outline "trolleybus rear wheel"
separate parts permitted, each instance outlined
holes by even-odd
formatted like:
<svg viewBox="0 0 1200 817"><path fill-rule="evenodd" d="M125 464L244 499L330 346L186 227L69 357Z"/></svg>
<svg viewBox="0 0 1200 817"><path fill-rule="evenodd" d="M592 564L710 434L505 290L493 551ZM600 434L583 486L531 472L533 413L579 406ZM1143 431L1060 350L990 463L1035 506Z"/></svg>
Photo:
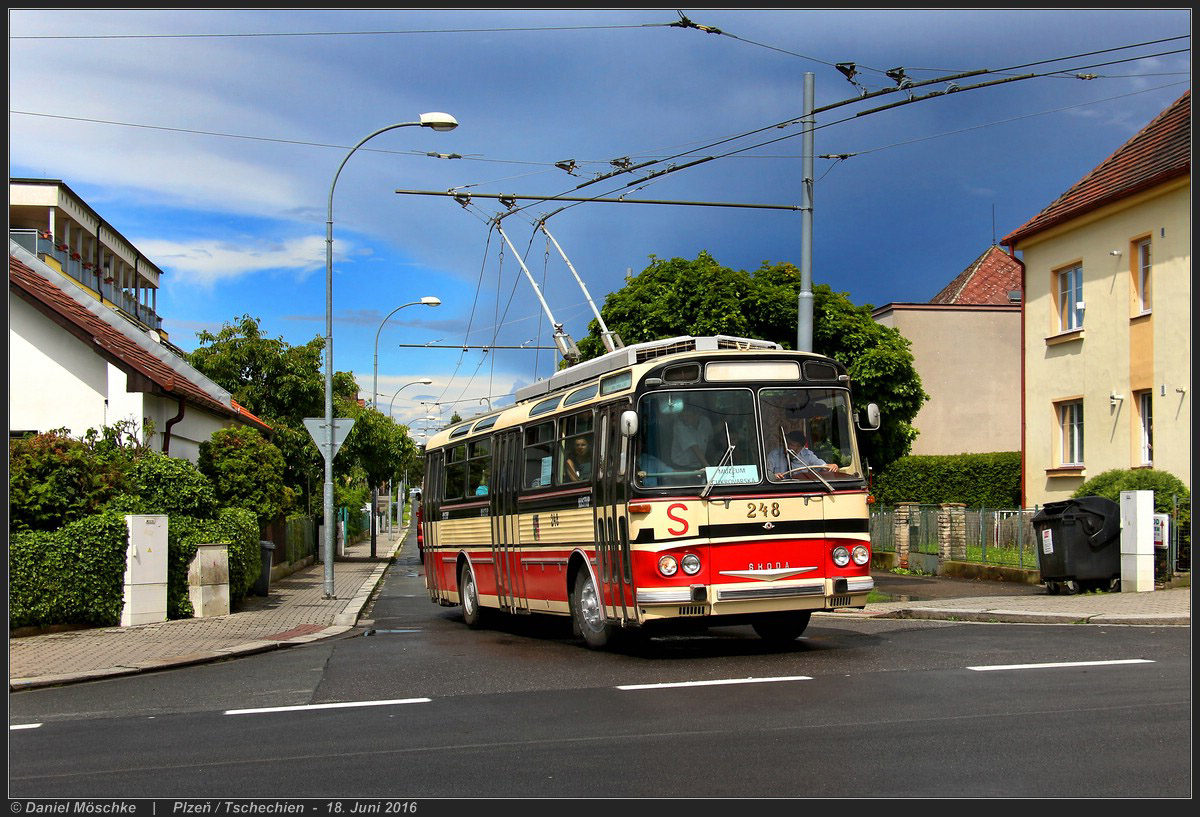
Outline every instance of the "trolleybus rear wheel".
<svg viewBox="0 0 1200 817"><path fill-rule="evenodd" d="M611 627L605 622L597 590L587 570L580 570L576 577L574 591L571 600L572 613L578 628L588 647L598 649L608 646L611 639Z"/></svg>
<svg viewBox="0 0 1200 817"><path fill-rule="evenodd" d="M460 601L462 606L464 623L471 629L479 629L483 624L483 611L479 603L477 589L471 569L468 565L464 564L460 574L459 583Z"/></svg>
<svg viewBox="0 0 1200 817"><path fill-rule="evenodd" d="M811 611L792 611L794 612L781 613L762 618L754 622L752 626L756 633L764 640L774 644L787 644L799 637L806 630L811 618Z"/></svg>

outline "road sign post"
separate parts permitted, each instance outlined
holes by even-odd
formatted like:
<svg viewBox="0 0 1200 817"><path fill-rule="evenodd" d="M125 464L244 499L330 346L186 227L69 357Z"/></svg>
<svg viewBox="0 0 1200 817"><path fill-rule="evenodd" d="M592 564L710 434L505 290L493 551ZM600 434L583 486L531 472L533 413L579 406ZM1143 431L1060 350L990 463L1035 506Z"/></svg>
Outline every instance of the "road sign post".
<svg viewBox="0 0 1200 817"><path fill-rule="evenodd" d="M303 422L326 462L331 465L340 447L348 435L354 423L354 418L334 418L332 434L328 432L327 425L324 418L304 418ZM333 543L336 537L329 535L335 522L332 518L325 518L326 534L324 541L324 551L326 598L336 598L334 591L333 568L334 552Z"/></svg>

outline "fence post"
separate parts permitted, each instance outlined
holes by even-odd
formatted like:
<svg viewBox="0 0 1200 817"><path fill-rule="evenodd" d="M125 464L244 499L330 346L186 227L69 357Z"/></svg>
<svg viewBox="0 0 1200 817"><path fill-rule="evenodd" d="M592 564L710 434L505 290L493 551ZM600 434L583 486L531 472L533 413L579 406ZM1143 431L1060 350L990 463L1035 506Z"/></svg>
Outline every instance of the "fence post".
<svg viewBox="0 0 1200 817"><path fill-rule="evenodd" d="M938 572L941 573L943 562L947 560L966 560L966 536L965 503L943 503L938 510Z"/></svg>
<svg viewBox="0 0 1200 817"><path fill-rule="evenodd" d="M897 503L893 518L893 533L897 558L899 567L905 569L909 568L910 536L910 521L914 511L918 506L912 503Z"/></svg>

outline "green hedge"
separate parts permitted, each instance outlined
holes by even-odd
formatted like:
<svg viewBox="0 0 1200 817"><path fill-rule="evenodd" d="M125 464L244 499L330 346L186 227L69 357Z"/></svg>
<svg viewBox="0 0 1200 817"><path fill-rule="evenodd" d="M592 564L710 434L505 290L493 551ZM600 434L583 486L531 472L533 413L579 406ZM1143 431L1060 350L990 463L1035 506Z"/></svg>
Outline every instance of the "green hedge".
<svg viewBox="0 0 1200 817"><path fill-rule="evenodd" d="M15 532L11 535L9 558L10 583L9 594L10 628L64 623L114 627L120 623L128 533L124 515L114 511L107 511L75 521L52 532Z"/></svg>
<svg viewBox="0 0 1200 817"><path fill-rule="evenodd" d="M124 512L111 508L50 532L14 532L10 546L10 628L67 624L102 626L118 626L122 612L128 533ZM189 618L194 614L188 593L188 568L199 544L229 544L230 605L242 600L260 577L262 560L255 514L245 509L222 509L216 519L202 520L180 515L168 517L167 618L172 619Z"/></svg>
<svg viewBox="0 0 1200 817"><path fill-rule="evenodd" d="M998 452L996 453L948 455L943 456L915 455L903 457L890 464L872 483L872 493L878 503L886 506L908 501L922 504L963 503L971 507L1020 508L1021 462L1020 452Z"/></svg>

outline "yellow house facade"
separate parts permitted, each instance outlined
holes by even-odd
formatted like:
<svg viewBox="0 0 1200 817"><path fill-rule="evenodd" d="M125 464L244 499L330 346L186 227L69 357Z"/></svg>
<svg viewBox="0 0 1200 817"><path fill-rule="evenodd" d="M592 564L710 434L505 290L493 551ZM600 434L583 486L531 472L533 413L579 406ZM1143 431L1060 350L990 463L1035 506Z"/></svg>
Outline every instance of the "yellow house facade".
<svg viewBox="0 0 1200 817"><path fill-rule="evenodd" d="M1022 367L1023 505L1029 507L1068 498L1085 480L1111 469L1152 468L1169 472L1191 486L1191 348L1190 93L1182 97L1086 177L1003 241L1023 260Z"/></svg>

